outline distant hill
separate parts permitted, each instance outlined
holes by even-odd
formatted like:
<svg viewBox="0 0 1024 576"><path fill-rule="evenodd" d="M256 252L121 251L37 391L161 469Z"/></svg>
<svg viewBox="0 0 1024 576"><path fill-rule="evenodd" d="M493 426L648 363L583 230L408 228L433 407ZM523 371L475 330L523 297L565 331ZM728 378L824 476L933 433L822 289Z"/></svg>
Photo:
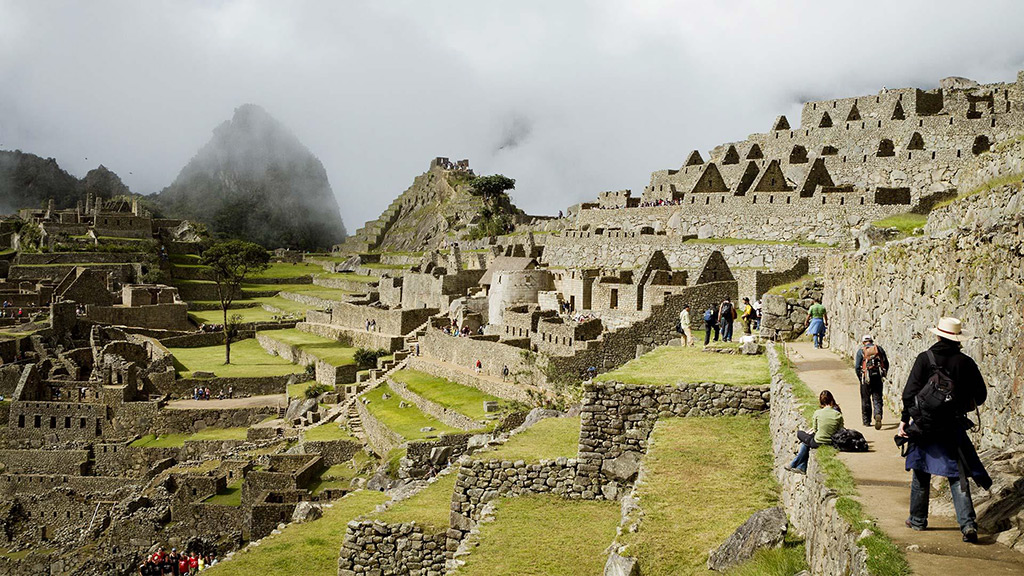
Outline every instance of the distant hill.
<svg viewBox="0 0 1024 576"><path fill-rule="evenodd" d="M247 239L271 248L286 247L306 250L323 249L342 241L346 234L335 197L322 164L297 138L259 106L247 104L236 109L232 119L215 128L212 138L181 171L174 182L152 198L167 216L204 222L216 236Z"/></svg>
<svg viewBox="0 0 1024 576"><path fill-rule="evenodd" d="M119 176L102 165L88 172L84 179L79 180L61 168L54 158L46 158L16 150L12 151L0 151L0 214L13 213L22 208L45 208L49 200L53 198L56 209L74 208L79 200L84 202L86 194L108 198L132 195L131 191L121 180Z"/></svg>

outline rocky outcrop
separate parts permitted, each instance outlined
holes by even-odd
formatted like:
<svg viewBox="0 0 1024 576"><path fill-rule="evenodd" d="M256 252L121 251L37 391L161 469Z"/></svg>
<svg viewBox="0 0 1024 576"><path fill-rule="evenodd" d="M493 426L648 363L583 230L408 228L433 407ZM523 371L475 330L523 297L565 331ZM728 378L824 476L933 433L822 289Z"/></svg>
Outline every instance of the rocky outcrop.
<svg viewBox="0 0 1024 576"><path fill-rule="evenodd" d="M204 223L216 235L253 241L270 248L286 247L307 250L326 248L346 237L335 197L322 164L292 133L260 107L248 103L236 109L233 118L215 129L213 137L181 171L175 181L153 198L169 215Z"/></svg>
<svg viewBox="0 0 1024 576"><path fill-rule="evenodd" d="M808 310L815 300L822 300L824 285L819 281L809 281L798 287L783 294L765 294L762 299L762 318L760 324L760 335L765 338L776 340L792 340L800 336L807 327L806 323Z"/></svg>
<svg viewBox="0 0 1024 576"><path fill-rule="evenodd" d="M778 507L757 511L746 521L718 548L712 551L707 562L708 569L718 571L725 571L750 559L757 550L778 548L783 544L788 526L788 520L783 508Z"/></svg>

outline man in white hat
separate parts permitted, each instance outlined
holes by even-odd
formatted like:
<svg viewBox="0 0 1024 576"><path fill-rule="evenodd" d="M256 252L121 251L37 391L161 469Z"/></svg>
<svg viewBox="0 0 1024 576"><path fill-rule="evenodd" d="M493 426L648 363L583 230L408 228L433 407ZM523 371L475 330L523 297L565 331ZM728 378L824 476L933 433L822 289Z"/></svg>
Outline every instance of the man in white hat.
<svg viewBox="0 0 1024 576"><path fill-rule="evenodd" d="M945 316L930 331L937 336L937 342L917 357L902 395L903 407L898 436L908 438L905 469L913 472L909 516L905 525L915 530L926 530L931 476L938 475L948 478L957 519L965 542L976 543L978 538L975 513L969 487L968 477L987 490L992 484L966 431L975 425L965 416L985 401L987 394L985 383L976 362L960 350L964 338L961 320Z"/></svg>
<svg viewBox="0 0 1024 576"><path fill-rule="evenodd" d="M867 334L862 337L862 343L855 356L855 371L860 382L860 391L862 403L862 421L865 426L871 425L873 413L875 429L881 429L883 408L882 398L883 392L883 379L887 374L889 367L887 356L883 348L875 343L871 335Z"/></svg>

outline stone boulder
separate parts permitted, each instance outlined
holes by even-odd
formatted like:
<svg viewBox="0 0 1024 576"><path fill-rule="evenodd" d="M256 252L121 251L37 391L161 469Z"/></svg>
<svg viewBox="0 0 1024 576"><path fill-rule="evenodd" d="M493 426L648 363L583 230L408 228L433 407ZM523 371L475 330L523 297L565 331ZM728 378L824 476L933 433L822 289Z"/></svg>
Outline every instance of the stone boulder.
<svg viewBox="0 0 1024 576"><path fill-rule="evenodd" d="M534 408L528 413L524 422L520 427L520 429L525 429L530 427L544 419L556 417L561 417L562 413L556 410L553 410L541 408Z"/></svg>
<svg viewBox="0 0 1024 576"><path fill-rule="evenodd" d="M763 353L763 347L754 340L748 340L750 341L745 341L740 344L740 352L745 355L757 355Z"/></svg>
<svg viewBox="0 0 1024 576"><path fill-rule="evenodd" d="M784 511L779 507L757 511L743 524L717 549L711 552L707 564L708 569L718 571L724 571L744 562L753 556L757 550L777 548L782 545L788 528L788 520Z"/></svg>
<svg viewBox="0 0 1024 576"><path fill-rule="evenodd" d="M640 576L640 572L638 564L635 558L622 557L618 554L613 552L609 556L604 569L603 576Z"/></svg>
<svg viewBox="0 0 1024 576"><path fill-rule="evenodd" d="M950 76L940 80L940 87L944 90L963 90L975 88L979 86L978 82L964 77Z"/></svg>
<svg viewBox="0 0 1024 576"><path fill-rule="evenodd" d="M293 421L302 417L312 410L317 409L317 403L316 399L295 399L290 402L285 415L285 421Z"/></svg>
<svg viewBox="0 0 1024 576"><path fill-rule="evenodd" d="M633 451L626 451L614 459L606 460L602 463L601 471L607 476L612 479L624 482L628 482L636 476L639 470L642 457L640 453Z"/></svg>
<svg viewBox="0 0 1024 576"><path fill-rule="evenodd" d="M317 504L307 501L297 503L292 515L291 521L301 523L316 520L322 517L322 508Z"/></svg>

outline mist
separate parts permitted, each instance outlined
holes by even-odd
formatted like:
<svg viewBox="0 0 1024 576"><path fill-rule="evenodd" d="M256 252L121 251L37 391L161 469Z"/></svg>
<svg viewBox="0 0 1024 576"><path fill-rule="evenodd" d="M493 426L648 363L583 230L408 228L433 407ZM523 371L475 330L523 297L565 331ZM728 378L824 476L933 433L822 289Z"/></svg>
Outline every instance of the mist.
<svg viewBox="0 0 1024 576"><path fill-rule="evenodd" d="M167 186L238 105L250 102L263 106L322 161L349 230L376 216L437 156L468 158L477 173L502 173L518 181L512 200L529 213L550 214L605 190L643 187L654 170L679 167L688 153L769 129L773 117L784 112L795 124L803 100L860 95L903 86L934 87L944 76L965 76L982 82L1013 81L1024 66L1024 40L1018 39L1024 4L1012 2L867 2L838 6L809 2L481 2L172 2L0 0L0 148L52 157L77 178L101 163L117 173L134 192L155 193Z"/></svg>

